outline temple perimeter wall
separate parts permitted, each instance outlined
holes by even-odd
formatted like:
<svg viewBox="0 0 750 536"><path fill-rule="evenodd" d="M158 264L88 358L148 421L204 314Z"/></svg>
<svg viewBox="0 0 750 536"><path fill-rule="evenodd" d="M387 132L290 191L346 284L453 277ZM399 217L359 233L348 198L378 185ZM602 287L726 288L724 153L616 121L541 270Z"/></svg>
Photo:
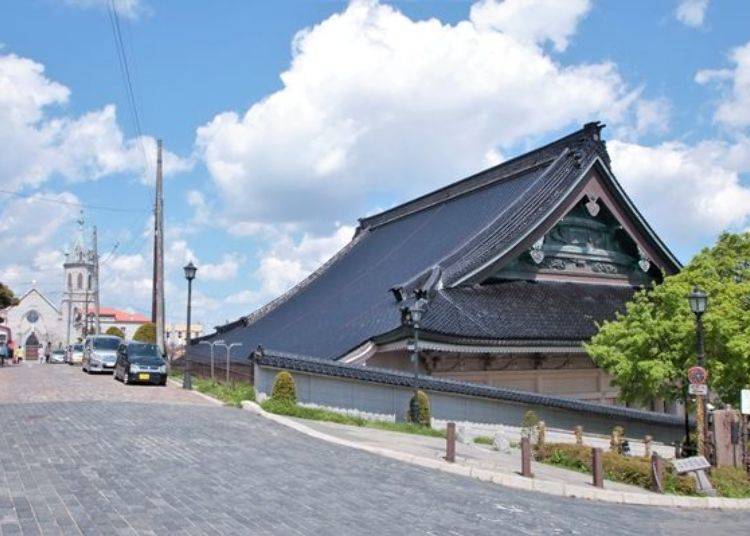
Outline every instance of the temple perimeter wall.
<svg viewBox="0 0 750 536"><path fill-rule="evenodd" d="M430 389L429 384L420 386L429 395L433 417L439 420L483 424L519 426L526 411L533 410L551 428L570 430L581 424L588 433L609 434L614 426L623 426L627 437L638 438L650 435L657 441L668 443L681 440L685 430L676 417L649 413L645 419L635 414L648 412L633 412L634 416L610 415L583 407L579 409L560 408L546 403L544 396L537 396L539 403L524 403L446 391L444 384L437 390ZM340 411L353 411L370 418L403 421L413 392L412 387L376 381L365 381L349 377L339 377L283 367L262 365L256 362L254 366L255 390L260 395L270 396L276 374L281 370L287 370L294 378L300 403L314 405Z"/></svg>

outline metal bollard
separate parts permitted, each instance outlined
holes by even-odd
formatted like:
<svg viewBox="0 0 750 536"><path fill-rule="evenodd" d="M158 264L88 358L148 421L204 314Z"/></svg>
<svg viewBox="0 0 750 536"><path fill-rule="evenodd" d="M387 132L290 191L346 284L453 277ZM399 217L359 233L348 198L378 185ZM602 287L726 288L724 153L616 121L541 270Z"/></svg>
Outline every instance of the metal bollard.
<svg viewBox="0 0 750 536"><path fill-rule="evenodd" d="M602 457L602 448L592 448L592 463L593 485L596 487L603 488L603 480Z"/></svg>
<svg viewBox="0 0 750 536"><path fill-rule="evenodd" d="M521 449L522 463L521 476L528 477L532 477L531 466L531 446L529 437L523 437L521 440Z"/></svg>
<svg viewBox="0 0 750 536"><path fill-rule="evenodd" d="M456 442L456 425L454 422L450 422L447 424L446 435L446 451L445 460L451 463L455 462Z"/></svg>

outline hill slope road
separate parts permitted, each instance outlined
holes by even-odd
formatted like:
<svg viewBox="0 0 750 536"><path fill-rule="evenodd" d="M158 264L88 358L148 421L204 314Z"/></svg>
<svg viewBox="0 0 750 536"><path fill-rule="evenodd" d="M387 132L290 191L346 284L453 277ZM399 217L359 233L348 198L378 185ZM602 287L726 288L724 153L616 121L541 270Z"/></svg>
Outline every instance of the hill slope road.
<svg viewBox="0 0 750 536"><path fill-rule="evenodd" d="M495 485L407 465L351 449L320 442L240 410L216 406L192 394L173 388L125 386L107 376L88 376L69 366L28 365L0 370L0 534L218 534L343 535L374 534L400 535L515 534L624 534L744 533L750 523L750 514L741 512L697 511L610 505L511 490Z"/></svg>

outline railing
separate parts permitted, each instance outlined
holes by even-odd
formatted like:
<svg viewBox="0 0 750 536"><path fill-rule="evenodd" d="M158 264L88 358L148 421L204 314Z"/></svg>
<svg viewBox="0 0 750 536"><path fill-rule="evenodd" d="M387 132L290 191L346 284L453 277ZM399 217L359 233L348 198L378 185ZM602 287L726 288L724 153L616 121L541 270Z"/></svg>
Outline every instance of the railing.
<svg viewBox="0 0 750 536"><path fill-rule="evenodd" d="M210 363L206 363L190 361L190 373L195 377L208 378L212 378L220 382L234 382L253 383L253 369L250 364L229 362L229 369L227 370L226 362L222 363L217 361L214 365L213 370L213 377ZM184 359L179 359L172 362L172 369L184 372Z"/></svg>

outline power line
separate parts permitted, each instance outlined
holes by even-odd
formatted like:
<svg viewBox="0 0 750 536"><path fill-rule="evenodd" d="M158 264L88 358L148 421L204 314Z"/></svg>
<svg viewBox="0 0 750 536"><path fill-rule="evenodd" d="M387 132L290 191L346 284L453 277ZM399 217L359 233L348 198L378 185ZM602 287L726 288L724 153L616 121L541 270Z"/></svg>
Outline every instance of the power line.
<svg viewBox="0 0 750 536"><path fill-rule="evenodd" d="M94 210L99 210L116 212L139 213L151 212L151 209L137 208L115 207L110 206L89 204L45 197L34 194L27 194L0 189L0 194L10 195L12 196L61 205L72 206Z"/></svg>
<svg viewBox="0 0 750 536"><path fill-rule="evenodd" d="M136 140L142 154L144 161L144 174L151 174L150 161L148 158L142 141L143 133L141 126L141 122L136 99L130 66L124 44L122 34L119 14L114 0L110 0L108 13L116 48L118 59L125 88L126 96L136 134Z"/></svg>

